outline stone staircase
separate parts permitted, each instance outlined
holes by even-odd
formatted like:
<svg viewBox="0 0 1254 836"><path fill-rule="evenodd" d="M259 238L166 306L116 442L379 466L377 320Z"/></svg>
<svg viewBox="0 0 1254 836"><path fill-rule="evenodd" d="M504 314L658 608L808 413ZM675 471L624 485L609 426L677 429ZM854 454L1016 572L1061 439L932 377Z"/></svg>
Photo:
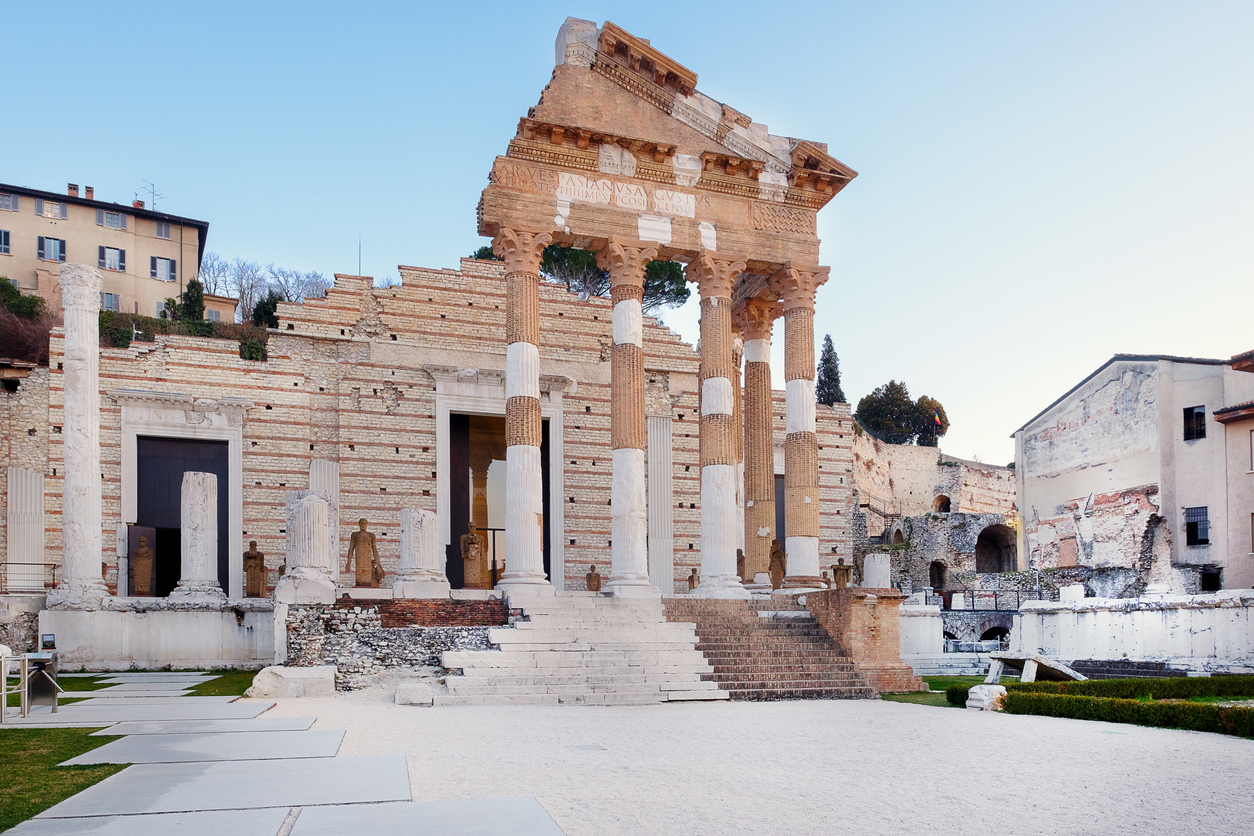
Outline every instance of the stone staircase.
<svg viewBox="0 0 1254 836"><path fill-rule="evenodd" d="M676 622L695 623L699 640L697 646L713 667L713 673L705 675L736 700L825 699L855 699L875 697L876 692L856 670L851 659L804 607L786 596L774 596L769 600L708 600L681 598L665 598L666 617Z"/></svg>
<svg viewBox="0 0 1254 836"><path fill-rule="evenodd" d="M637 704L687 700L719 700L730 696L709 678L715 671L696 648L697 636L693 625L666 619L660 600L617 598L589 592L558 592L554 597L516 598L509 602L517 616L510 627L491 628L488 639L498 650L444 652L442 666L462 672L445 678L448 694L436 695L434 705L470 705L516 703Z"/></svg>

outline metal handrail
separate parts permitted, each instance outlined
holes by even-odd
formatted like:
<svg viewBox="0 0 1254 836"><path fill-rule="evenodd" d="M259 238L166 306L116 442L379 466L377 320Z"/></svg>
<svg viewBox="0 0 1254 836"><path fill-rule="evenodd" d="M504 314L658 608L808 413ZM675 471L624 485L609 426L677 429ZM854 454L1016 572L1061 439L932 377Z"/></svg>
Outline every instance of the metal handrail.
<svg viewBox="0 0 1254 836"><path fill-rule="evenodd" d="M56 587L56 573L60 563L44 563L13 561L0 562L0 593L21 592L30 592L34 593ZM40 588L28 588L10 589L10 567L39 567L44 570L44 577Z"/></svg>
<svg viewBox="0 0 1254 836"><path fill-rule="evenodd" d="M1021 590L988 590L959 588L942 590L940 592L927 595L926 602L933 605L940 605L943 610L975 611L1018 611L1023 601L1057 601L1057 593L1043 589ZM953 597L958 594L962 595L961 607L953 607Z"/></svg>

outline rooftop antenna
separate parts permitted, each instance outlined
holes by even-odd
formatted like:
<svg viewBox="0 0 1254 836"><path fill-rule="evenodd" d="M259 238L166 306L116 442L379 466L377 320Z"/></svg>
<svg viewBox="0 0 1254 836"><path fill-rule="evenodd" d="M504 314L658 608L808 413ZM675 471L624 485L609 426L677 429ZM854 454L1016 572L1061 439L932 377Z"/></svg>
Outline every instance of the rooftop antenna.
<svg viewBox="0 0 1254 836"><path fill-rule="evenodd" d="M158 193L154 183L146 180L142 181L147 185L136 191L136 199L138 199L138 194L144 192L148 194L151 204L151 209L155 212L158 199L164 199L169 196L163 193Z"/></svg>

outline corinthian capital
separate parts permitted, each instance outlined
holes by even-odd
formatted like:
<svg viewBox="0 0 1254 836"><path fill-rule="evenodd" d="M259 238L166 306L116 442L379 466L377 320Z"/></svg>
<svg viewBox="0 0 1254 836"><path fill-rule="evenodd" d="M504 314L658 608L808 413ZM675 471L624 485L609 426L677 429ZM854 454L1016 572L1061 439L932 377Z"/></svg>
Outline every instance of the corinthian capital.
<svg viewBox="0 0 1254 836"><path fill-rule="evenodd" d="M611 239L607 245L597 253L597 266L609 273L612 287L624 284L635 286L642 286L645 269L648 263L657 257L657 248L644 242Z"/></svg>
<svg viewBox="0 0 1254 836"><path fill-rule="evenodd" d="M746 300L740 311L741 325L745 340L769 339L771 335L773 322L781 313L780 303L757 297Z"/></svg>
<svg viewBox="0 0 1254 836"><path fill-rule="evenodd" d="M772 276L772 284L780 299L781 307L784 312L797 308L813 309L817 290L829 277L830 267L814 265L800 265L788 262Z"/></svg>
<svg viewBox="0 0 1254 836"><path fill-rule="evenodd" d="M502 227L493 241L493 252L505 262L507 273L521 272L531 274L538 274L544 249L552 242L552 235L546 232L526 232Z"/></svg>
<svg viewBox="0 0 1254 836"><path fill-rule="evenodd" d="M688 281L697 284L701 298L716 297L724 297L730 299L734 280L746 269L746 263L731 256L722 255L709 250L704 250L690 262L685 271Z"/></svg>

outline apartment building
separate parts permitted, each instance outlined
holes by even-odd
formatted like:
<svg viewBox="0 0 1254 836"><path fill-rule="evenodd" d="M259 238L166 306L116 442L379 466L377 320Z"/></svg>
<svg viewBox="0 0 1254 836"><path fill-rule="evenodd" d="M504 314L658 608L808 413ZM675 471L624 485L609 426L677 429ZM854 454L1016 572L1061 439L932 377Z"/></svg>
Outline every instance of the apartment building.
<svg viewBox="0 0 1254 836"><path fill-rule="evenodd" d="M0 183L0 275L15 283L23 292L43 296L54 309L60 306L59 270L63 263L83 263L97 265L105 280L100 302L103 309L159 317L167 298L177 297L189 280L198 276L209 223L145 209L144 201L136 200L129 206L95 199L93 188L69 184L65 195ZM235 314L236 299L206 295L206 319L232 322Z"/></svg>

